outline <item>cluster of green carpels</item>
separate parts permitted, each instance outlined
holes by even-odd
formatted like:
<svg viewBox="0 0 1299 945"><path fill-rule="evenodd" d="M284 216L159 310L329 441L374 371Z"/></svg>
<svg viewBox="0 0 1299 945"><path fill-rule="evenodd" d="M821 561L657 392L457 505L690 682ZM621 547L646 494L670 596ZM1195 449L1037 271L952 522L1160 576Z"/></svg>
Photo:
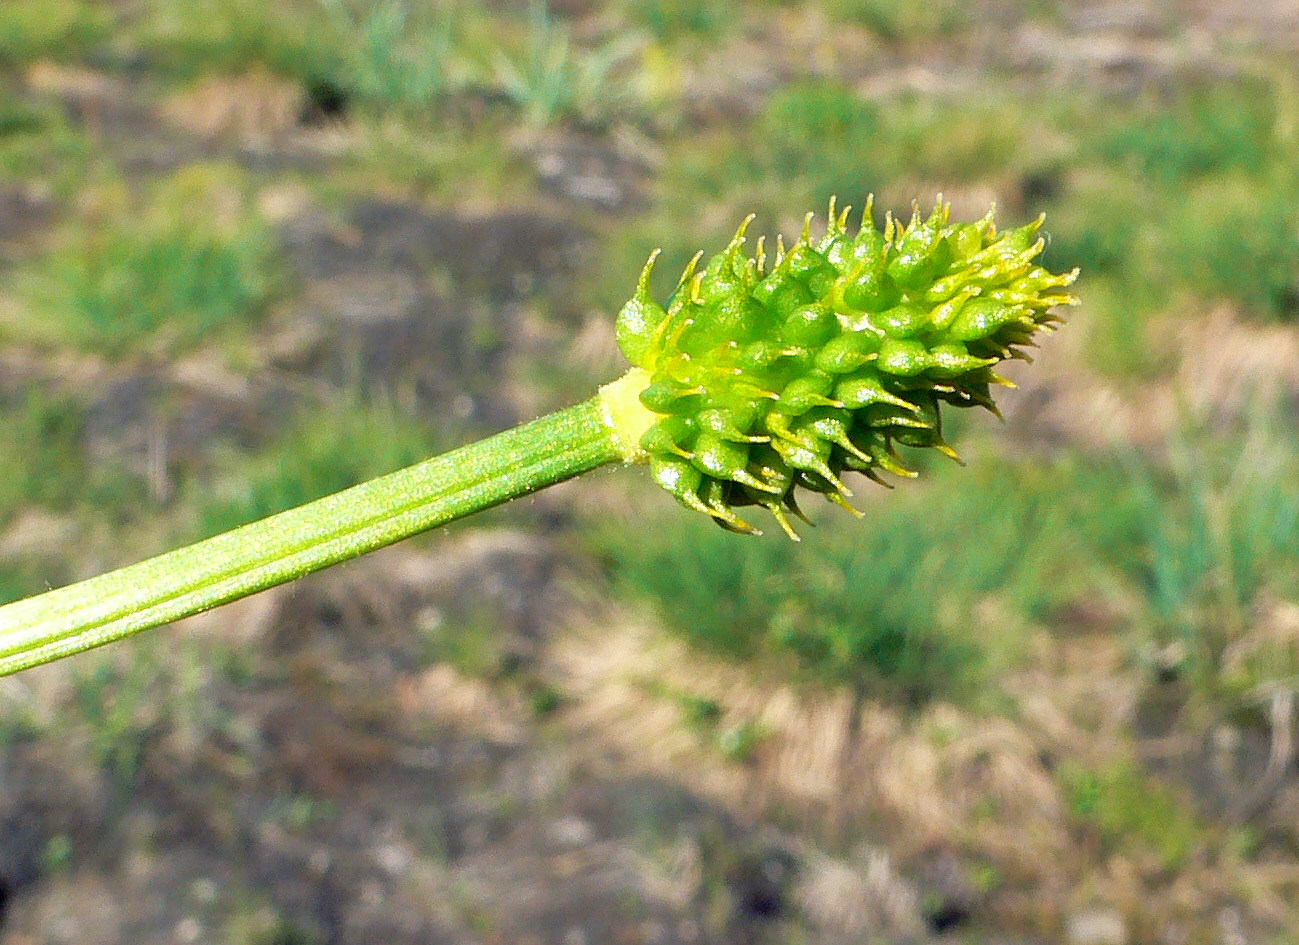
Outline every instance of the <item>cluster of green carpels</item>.
<svg viewBox="0 0 1299 945"><path fill-rule="evenodd" d="M1058 320L1051 309L1076 301L1065 291L1078 273L1054 274L1033 262L1045 245L1037 234L1042 221L998 234L992 212L976 223L949 223L949 206L941 202L926 219L916 211L906 226L889 216L882 232L873 223L869 201L857 234L848 232L848 209L838 214L831 200L827 233L814 242L809 213L801 239L786 251L779 240L770 267L760 238L753 259L744 250L747 219L726 248L697 273L698 256L687 268L665 309L649 296L653 257L644 269L635 295L618 317L618 342L631 362L651 375L640 401L660 417L641 438L655 480L678 500L736 531L754 532L734 508L754 504L766 507L793 538L787 512L800 516L794 490L799 486L844 505L850 493L841 476L851 469L882 483L881 471L910 477L894 446L932 447L956 458L942 437L940 405L982 406L996 413L989 386L1008 383L993 370L1005 358L1025 357L1020 349Z"/></svg>

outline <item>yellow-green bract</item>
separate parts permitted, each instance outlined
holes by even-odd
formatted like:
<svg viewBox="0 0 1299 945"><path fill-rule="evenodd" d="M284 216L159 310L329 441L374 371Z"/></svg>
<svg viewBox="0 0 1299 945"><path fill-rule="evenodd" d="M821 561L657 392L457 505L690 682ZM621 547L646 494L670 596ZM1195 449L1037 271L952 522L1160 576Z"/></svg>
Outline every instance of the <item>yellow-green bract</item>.
<svg viewBox="0 0 1299 945"><path fill-rule="evenodd" d="M940 405L994 407L989 385L1009 383L993 370L1005 358L1026 358L1020 349L1059 320L1052 308L1077 302L1067 291L1078 271L1054 274L1034 262L1046 244L1038 235L1042 220L998 234L992 212L975 223L950 223L950 206L940 202L926 219L916 211L907 225L888 216L882 232L873 223L869 200L858 231L849 233L847 208L839 214L831 200L826 234L814 241L809 213L800 239L786 251L780 241L769 261L760 238L753 258L744 251L747 219L728 246L697 273L698 255L686 269L665 308L649 296L652 255L631 298L618 317L617 340L629 360L652 376L640 399L659 418L641 438L655 480L681 502L738 531L756 531L734 511L737 506L764 505L792 538L788 512L801 516L794 491L799 486L845 505L850 492L841 477L851 469L882 483L881 471L910 477L894 446L932 447L956 458L942 437Z"/></svg>

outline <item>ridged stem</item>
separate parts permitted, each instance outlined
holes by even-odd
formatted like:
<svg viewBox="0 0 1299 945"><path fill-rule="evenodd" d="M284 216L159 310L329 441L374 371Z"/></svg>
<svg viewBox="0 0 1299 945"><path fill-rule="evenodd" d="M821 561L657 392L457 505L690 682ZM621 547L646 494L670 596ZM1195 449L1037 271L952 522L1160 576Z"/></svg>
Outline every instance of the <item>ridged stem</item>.
<svg viewBox="0 0 1299 945"><path fill-rule="evenodd" d="M635 459L635 428L629 429L621 408L645 383L632 375L606 387L595 398L391 474L174 551L66 587L0 607L0 677L96 647L261 591L559 482L613 461Z"/></svg>

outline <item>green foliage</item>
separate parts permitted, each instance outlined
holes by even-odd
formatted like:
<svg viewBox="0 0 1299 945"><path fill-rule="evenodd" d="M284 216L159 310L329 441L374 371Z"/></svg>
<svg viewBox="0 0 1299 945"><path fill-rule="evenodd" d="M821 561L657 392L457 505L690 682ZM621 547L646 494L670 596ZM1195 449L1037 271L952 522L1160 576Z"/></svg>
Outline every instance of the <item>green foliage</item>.
<svg viewBox="0 0 1299 945"><path fill-rule="evenodd" d="M1299 672L1299 653L1285 637L1267 634L1258 608L1268 600L1293 600L1299 589L1299 493L1277 484L1299 481L1299 443L1274 412L1260 406L1244 438L1196 431L1173 443L1169 466L1135 455L1041 464L1040 460L1009 462L982 456L966 471L935 470L931 482L868 505L864 523L823 526L812 539L791 550L771 541L737 542L716 530L674 519L603 544L619 585L653 604L665 624L708 649L740 657L790 655L813 676L915 701L968 694L977 680L1022 658L1016 628L1052 620L1076 601L1136 599L1148 641L1183 654L1179 669L1204 699L1233 710Z"/></svg>
<svg viewBox="0 0 1299 945"><path fill-rule="evenodd" d="M1299 482L1299 440L1277 411L1259 405L1243 435L1215 436L1205 429L1184 431L1170 444L1168 468L1160 469L1130 461L1129 491L1134 501L1130 514L1140 530L1125 567L1142 592L1154 641L1162 645L1176 644L1184 657L1181 670L1191 675L1202 693L1242 696L1292 676L1299 668L1299 651L1254 629L1258 605L1267 598L1292 599L1299 591L1299 492L1280 484Z"/></svg>
<svg viewBox="0 0 1299 945"><path fill-rule="evenodd" d="M1299 176L1295 184L1254 180L1234 173L1199 182L1184 193L1186 212L1168 220L1166 259L1172 262L1173 276L1213 297L1225 297L1242 303L1247 310L1277 320L1299 320Z"/></svg>
<svg viewBox="0 0 1299 945"><path fill-rule="evenodd" d="M1099 122L1093 113L1071 109L1067 121L1078 142L1077 171L1065 178L1063 192L1050 210L1059 235L1051 255L1072 260L1109 284L1118 307L1100 312L1104 318L1131 325L1169 305L1170 294L1181 304L1203 306L1221 298L1236 302L1247 312L1274 319L1292 319L1299 313L1299 179L1292 162L1295 109L1279 80L1199 82L1186 89L1144 99L1119 122Z"/></svg>
<svg viewBox="0 0 1299 945"><path fill-rule="evenodd" d="M684 724L713 747L724 757L733 762L744 763L751 761L756 751L769 735L768 729L757 719L745 719L723 726L724 708L717 700L655 682L649 687L653 694L675 703L679 708Z"/></svg>
<svg viewBox="0 0 1299 945"><path fill-rule="evenodd" d="M268 819L279 822L288 830L298 834L307 833L338 817L338 807L333 801L316 797L309 793L294 792L277 796L272 803L268 812Z"/></svg>
<svg viewBox="0 0 1299 945"><path fill-rule="evenodd" d="M1172 366L1167 351L1149 343L1145 328L1152 318L1201 313L1225 301L1251 316L1286 322L1299 315L1299 178L1291 160L1296 109L1281 77L1268 80L1205 80L1182 92L1172 90L1131 103L1078 101L1059 108L1052 121L1057 133L1072 143L1059 152L1050 174L1041 178L1053 236L1044 259L1079 266L1087 273L1092 364L1115 378L1159 378Z"/></svg>
<svg viewBox="0 0 1299 945"><path fill-rule="evenodd" d="M627 112L637 96L629 90L634 83L614 81L643 42L634 33L588 48L575 43L569 24L551 15L545 2L532 3L519 30L506 25L513 17L454 0L294 0L273 4L241 0L158 0L131 32L141 46L178 75L265 68L299 82L311 97L337 98L344 108L357 104L370 114L425 129L436 120L455 119L456 112L445 107L457 92L487 93L510 102L528 125L544 126L567 122L598 126Z"/></svg>
<svg viewBox="0 0 1299 945"><path fill-rule="evenodd" d="M1002 175L1035 173L1055 160L1055 146L1042 127L1049 109L1042 101L1026 96L987 97L979 95L959 99L935 96L907 95L899 97L885 113L889 177L898 179L928 181L947 186L998 179Z"/></svg>
<svg viewBox="0 0 1299 945"><path fill-rule="evenodd" d="M1097 211L1105 216L1088 218L1087 206L1099 206L1104 202L1098 192L1094 200L1062 202L1060 214L1052 219L1052 240L1044 257L1059 265L1059 260L1072 259L1088 273L1086 292L1089 320L1085 327L1090 366L1106 377L1126 383L1138 378L1149 380L1165 375L1176 355L1166 347L1152 344L1148 332L1151 323L1168 308L1170 287L1166 275L1157 274L1156 265L1146 265L1139 249L1150 244L1144 241L1155 227L1145 219L1127 216L1119 199L1110 207ZM1107 219L1113 224L1108 230L1095 221ZM1070 224L1085 220L1075 229Z"/></svg>
<svg viewBox="0 0 1299 945"><path fill-rule="evenodd" d="M213 936L232 945L324 945L328 938L312 923L304 923L286 914L271 901L273 897L267 884L261 884L252 889L240 887L232 881L223 891L223 897L231 901L234 909L223 919L219 933Z"/></svg>
<svg viewBox="0 0 1299 945"><path fill-rule="evenodd" d="M746 720L720 731L717 735L717 747L728 760L738 763L747 763L752 761L761 744L768 736L769 732L761 723L753 720Z"/></svg>
<svg viewBox="0 0 1299 945"><path fill-rule="evenodd" d="M74 853L72 838L65 834L57 834L49 838L41 855L41 866L43 875L57 875L66 871L71 867Z"/></svg>
<svg viewBox="0 0 1299 945"><path fill-rule="evenodd" d="M1094 831L1109 852L1152 852L1166 870L1176 870L1205 841L1205 830L1190 805L1150 778L1132 762L1119 760L1095 767L1072 764L1062 767L1060 774L1069 811L1076 823L1088 830Z"/></svg>
<svg viewBox="0 0 1299 945"><path fill-rule="evenodd" d="M37 593L41 589L26 571L7 562L0 562L0 604L19 599L31 593Z"/></svg>
<svg viewBox="0 0 1299 945"><path fill-rule="evenodd" d="M697 729L708 729L716 725L721 719L723 712L721 705L715 700L688 693L674 693L684 719L688 726Z"/></svg>
<svg viewBox="0 0 1299 945"><path fill-rule="evenodd" d="M1078 175L1068 182L1068 191L1052 208L1052 238L1043 257L1058 263L1067 259L1073 261L1088 274L1089 281L1110 277L1140 282L1133 268L1140 270L1144 261L1137 256L1141 240L1158 238L1151 232L1157 228L1148 221L1151 213L1149 189L1130 176L1098 172L1094 169Z"/></svg>
<svg viewBox="0 0 1299 945"><path fill-rule="evenodd" d="M406 0L386 0L366 6L359 13L341 0L329 0L328 8L332 15L340 61L330 80L348 94L373 107L394 109L426 116L454 87L455 18L452 11L439 4L416 4Z"/></svg>
<svg viewBox="0 0 1299 945"><path fill-rule="evenodd" d="M0 66L22 66L43 58L70 59L109 36L116 16L102 4L83 0L14 0L0 5Z"/></svg>
<svg viewBox="0 0 1299 945"><path fill-rule="evenodd" d="M649 30L659 42L672 42L685 35L714 38L736 19L735 8L715 0L630 0L628 6L633 22Z"/></svg>
<svg viewBox="0 0 1299 945"><path fill-rule="evenodd" d="M864 181L880 179L877 170L881 158L870 144L884 139L884 120L878 107L864 99L843 83L827 80L791 84L777 91L768 102L760 119L765 146L753 150L752 157L757 163L753 174L773 174L783 180L790 180L806 172L813 176L811 190L855 195Z"/></svg>
<svg viewBox="0 0 1299 945"><path fill-rule="evenodd" d="M82 465L80 443L84 420L83 410L72 398L46 394L34 388L0 412L0 443L6 444L0 452L0 526L23 505L32 504L65 509L87 490Z"/></svg>
<svg viewBox="0 0 1299 945"><path fill-rule="evenodd" d="M813 677L917 704L931 698L971 697L986 668L1015 660L1017 635L1009 624L984 625L980 604L991 597L1009 617L1037 618L1091 584L1095 574L1070 526L1105 506L1115 481L1109 474L1088 480L1086 471L1065 465L1043 471L982 457L974 469L937 473L931 486L870 503L865 522L821 526L813 539L795 547L769 540L741 542L692 518L671 517L630 535L607 535L602 543L619 586L653 604L666 625L708 649L727 655L793 660ZM1108 529L1095 540L1109 540Z"/></svg>
<svg viewBox="0 0 1299 945"><path fill-rule="evenodd" d="M534 684L528 691L528 704L534 716L538 718L544 718L553 714L563 707L567 699L563 691L553 685L545 682Z"/></svg>
<svg viewBox="0 0 1299 945"><path fill-rule="evenodd" d="M237 350L284 282L274 240L236 185L234 202L150 180L192 153L186 134L152 107L197 75L271 71L320 96L337 95L337 128L304 131L289 150L245 156L258 186L290 179L329 214L356 198L415 199L435 211L570 213L546 161L554 145L566 174L608 174L629 197L616 214L577 212L582 242L608 256L572 282L542 272L528 302L529 332L558 333L544 313L612 312L625 299L627 272L665 240L654 297L665 298L692 252L752 208L766 230L797 225L786 209L876 191L896 210L912 194L943 190L963 209L994 200L1014 217L1050 213L1047 269L1084 268L1086 311L1076 326L1092 364L1121 382L1166 381L1179 349L1156 341L1223 303L1246 316L1292 323L1299 309L1299 191L1293 63L1263 49L1245 59L1245 33L1215 45L1212 70L1107 70L1101 80L1055 84L993 40L1062 4L1041 0L1016 5L864 0L737 6L706 0L550 4L550 9L417 0L165 0L0 0L0 130L1 332L52 371L70 346L112 356L103 370L127 377L133 355L169 357L199 343ZM622 592L650 600L664 624L698 645L815 683L842 684L906 703L945 698L987 707L1007 666L1111 626L1140 668L1151 653L1190 720L1224 718L1260 737L1268 726L1261 695L1299 679L1291 606L1299 597L1299 452L1287 409L1237 423L1217 419L1121 457L1017 426L990 457L971 429L943 435L976 461L959 473L937 456L931 476L893 496L858 495L867 521L823 524L802 546L739 541L638 496L652 516L629 536L601 539ZM137 480L84 450L85 405L52 393L10 394L0 408L0 539L34 508L76 524L67 548L0 561L0 601L45 589L103 559L104 520L156 515L160 532L216 531L423 457L438 444L387 408L350 400L300 418L260 456L220 454L217 494L183 479L176 503L153 509ZM1086 849L1175 868L1210 850L1186 805L1133 762L1065 761L1059 767L1064 799ZM0 705L0 742L50 736L52 722L88 757L124 777L182 713L174 675L120 663L84 676L67 718L26 712L18 699ZM418 629L419 656L490 676L502 663L498 613L468 605ZM672 703L710 751L750 758L763 733L703 695ZM44 58L72 64L128 88L129 129L52 87L74 75L28 70ZM1274 854L1278 827L1266 818L1220 843L1245 857ZM312 937L289 922L268 920L226 939L285 943ZM563 695L530 678L523 689L538 716L554 712ZM764 82L745 86L726 63L760 55ZM989 867L971 880L982 891L1022 883ZM139 199L110 194L115 161L128 172ZM565 383L522 369L551 403ZM932 74L864 61L876 55L934 66ZM215 670L252 680L254 656ZM678 123L642 121L650 100ZM675 810L653 829L672 832Z"/></svg>
<svg viewBox="0 0 1299 945"><path fill-rule="evenodd" d="M651 599L668 625L715 652L741 657L788 654L827 682L851 682L872 691L918 701L962 687L977 655L967 644L942 637L935 629L937 602L923 597L909 578L912 562L877 562L871 554L886 545L887 538L869 542L861 555L842 559L829 550L816 555L796 554L790 562L791 549L769 542L742 542L694 521L673 519L656 525L655 534L662 541L629 543L616 549L615 574L634 593ZM883 588L889 591L881 598L870 596Z"/></svg>
<svg viewBox="0 0 1299 945"><path fill-rule="evenodd" d="M131 34L153 60L178 75L192 75L212 71L234 72L260 65L282 75L304 79L315 78L336 59L337 51L321 42L322 10L317 0L282 0L273 4L259 0L156 0L146 5Z"/></svg>
<svg viewBox="0 0 1299 945"><path fill-rule="evenodd" d="M39 740L48 730L48 724L42 717L39 705L33 695L20 691L16 693L0 693L0 753L9 747ZM6 600L4 588L8 569L0 563L0 604Z"/></svg>
<svg viewBox="0 0 1299 945"><path fill-rule="evenodd" d="M364 160L354 167L346 186L366 191L375 186L375 181L398 182L401 187L416 188L431 198L451 201L471 199L485 203L526 201L533 193L532 167L519 152L501 147L501 137L515 125L503 115L489 113L469 124L430 135L427 125L411 122L374 122L367 130Z"/></svg>
<svg viewBox="0 0 1299 945"><path fill-rule="evenodd" d="M420 659L426 664L445 663L464 676L472 678L494 678L509 675L510 662L506 649L506 641L500 629L500 612L478 600L466 603L458 602L448 613L436 612L425 614L417 629L420 645ZM549 698L539 690L534 694L539 700L533 703L534 710L540 715ZM558 708L559 703L555 702L550 709Z"/></svg>
<svg viewBox="0 0 1299 945"><path fill-rule="evenodd" d="M249 324L267 307L282 281L272 234L251 208L240 184L221 168L188 169L154 188L143 208L128 201L103 219L89 221L63 247L33 264L18 282L31 313L18 321L19 333L39 341L64 341L119 357L144 350L165 354L192 347L210 334ZM195 227L195 219L205 220L206 226Z"/></svg>
<svg viewBox="0 0 1299 945"><path fill-rule="evenodd" d="M1179 90L1171 103L1166 96L1150 96L1137 109L1129 110L1127 118L1101 133L1097 145L1101 159L1120 163L1129 171L1157 179L1162 184L1183 184L1187 179L1230 171L1258 172L1264 169L1279 143L1276 138L1277 116L1270 89L1257 83L1222 82Z"/></svg>
<svg viewBox="0 0 1299 945"><path fill-rule="evenodd" d="M77 194L86 183L95 155L91 144L83 130L76 128L60 108L47 104L38 104L11 97L0 87L0 177L11 184L21 182L42 189L47 188L58 196Z"/></svg>
<svg viewBox="0 0 1299 945"><path fill-rule="evenodd" d="M524 121L535 126L546 126L565 121L598 124L613 116L622 105L613 76L635 50L635 37L611 41L595 49L583 50L574 45L569 27L551 16L543 2L530 4L527 29L521 51L512 55L500 49L495 53L495 85L519 110Z"/></svg>
<svg viewBox="0 0 1299 945"><path fill-rule="evenodd" d="M868 97L858 87L836 77L791 82L774 89L755 122L695 134L670 156L656 213L630 230L627 244L642 244L645 224L666 232L691 226L703 201L717 219L725 207L773 216L795 196L818 201L833 193L856 202L865 188L894 195L921 187L993 190L1003 202L1047 211L1051 230L1044 265L1055 268L1081 267L1088 279L1090 353L1094 364L1112 377L1156 377L1170 366L1165 353L1145 343L1145 326L1154 317L1204 310L1225 299L1248 313L1276 320L1293 319L1299 302L1299 179L1288 156L1294 152L1295 98L1286 78L1259 70L1259 79L1202 79L1183 92L1168 86L1132 101L1103 95L988 97L980 93L897 92ZM689 257L671 243L663 259L675 267Z"/></svg>
<svg viewBox="0 0 1299 945"><path fill-rule="evenodd" d="M271 4L242 0L157 0L137 30L143 47L177 73L232 72L262 67L300 83L310 96L337 96L343 107L354 104L426 123L431 112L454 87L458 20L453 3L420 3L413 0L292 0Z"/></svg>
<svg viewBox="0 0 1299 945"><path fill-rule="evenodd" d="M48 512L102 515L114 521L138 508L143 498L144 485L124 469L109 462L89 463L82 447L85 408L71 396L48 394L35 386L12 402L0 404L0 505L0 535L21 511L35 506ZM65 555L41 552L11 561L0 559L0 604L65 583L72 565Z"/></svg>
<svg viewBox="0 0 1299 945"><path fill-rule="evenodd" d="M210 683L212 671L206 655L192 646L179 647L161 640L142 646L129 661L118 663L108 656L89 662L75 675L64 731L68 737L85 738L87 756L111 777L116 788L124 792L130 788L151 744L177 731L187 738L201 739L229 724L229 719L205 692Z"/></svg>
<svg viewBox="0 0 1299 945"><path fill-rule="evenodd" d="M120 786L124 787L133 781L141 761L150 727L154 719L150 687L144 660L133 664L134 671L121 673L103 661L91 672L80 677L73 694L73 703L91 730L91 756L95 762L113 776Z"/></svg>
<svg viewBox="0 0 1299 945"><path fill-rule="evenodd" d="M967 24L970 13L970 5L960 0L833 0L830 6L841 17L861 23L885 39L896 41L912 41L950 35Z"/></svg>
<svg viewBox="0 0 1299 945"><path fill-rule="evenodd" d="M867 192L926 191L1032 172L1054 161L1057 146L1042 134L1050 111L1042 101L1025 97L949 97L904 93L870 99L841 78L797 80L774 89L755 121L732 125L710 135L697 133L673 155L664 184L664 203L680 211L683 222L696 220L700 195L731 202L738 213L785 214L792 200L819 203L832 194L857 205Z"/></svg>
<svg viewBox="0 0 1299 945"><path fill-rule="evenodd" d="M5 97L0 97L0 140L4 140L41 133L46 130L46 115L40 110L29 104Z"/></svg>

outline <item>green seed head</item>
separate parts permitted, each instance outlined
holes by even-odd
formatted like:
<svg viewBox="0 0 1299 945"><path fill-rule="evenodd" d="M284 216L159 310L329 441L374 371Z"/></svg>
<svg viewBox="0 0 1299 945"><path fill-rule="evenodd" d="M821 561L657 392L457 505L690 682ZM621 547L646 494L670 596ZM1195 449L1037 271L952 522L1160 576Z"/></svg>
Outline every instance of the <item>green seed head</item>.
<svg viewBox="0 0 1299 945"><path fill-rule="evenodd" d="M788 514L800 515L795 492L800 487L847 506L846 472L855 471L885 485L882 473L913 477L894 448L899 444L955 454L942 438L941 404L996 410L989 387L1009 383L993 370L1005 358L1027 359L1021 349L1059 320L1052 309L1077 302L1066 290L1078 273L1054 274L1033 262L1045 245L1037 234L1043 220L998 234L992 212L976 223L951 223L942 200L926 219L916 211L906 226L889 216L882 232L873 225L869 202L857 233L849 233L847 209L838 214L831 200L826 235L814 241L809 213L801 238L787 251L778 239L774 257L768 260L761 238L753 258L744 251L747 219L727 247L698 272L699 256L689 264L665 307L650 298L649 281L657 253L651 257L617 323L618 344L632 363L650 374L640 402L658 417L641 438L655 480L682 503L739 532L756 531L734 511L742 505L763 505L792 538Z"/></svg>

